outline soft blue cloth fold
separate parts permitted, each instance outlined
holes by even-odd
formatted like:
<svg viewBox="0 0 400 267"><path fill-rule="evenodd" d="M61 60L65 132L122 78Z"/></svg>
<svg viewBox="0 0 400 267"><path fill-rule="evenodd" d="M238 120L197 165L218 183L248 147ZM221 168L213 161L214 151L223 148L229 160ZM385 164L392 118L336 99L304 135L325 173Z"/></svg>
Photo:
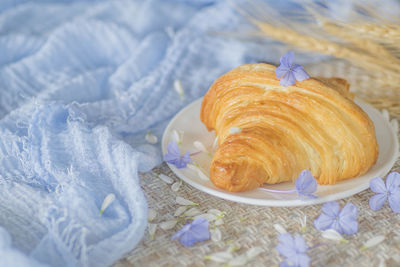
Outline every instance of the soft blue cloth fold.
<svg viewBox="0 0 400 267"><path fill-rule="evenodd" d="M231 38L221 34L252 28L228 1L198 0L177 0L49 1L5 0L0 3L0 266L108 266L134 248L143 236L147 222L147 205L138 180L138 172L148 171L161 162L160 144L152 145L146 143L144 136L148 129L160 139L166 123L180 109L205 93L213 81L221 74L241 64L262 61L277 62L284 49L272 42L252 42L244 38ZM100 217L99 211L105 197L112 192L117 197ZM172 85L176 78L182 82L186 98L182 101Z"/></svg>

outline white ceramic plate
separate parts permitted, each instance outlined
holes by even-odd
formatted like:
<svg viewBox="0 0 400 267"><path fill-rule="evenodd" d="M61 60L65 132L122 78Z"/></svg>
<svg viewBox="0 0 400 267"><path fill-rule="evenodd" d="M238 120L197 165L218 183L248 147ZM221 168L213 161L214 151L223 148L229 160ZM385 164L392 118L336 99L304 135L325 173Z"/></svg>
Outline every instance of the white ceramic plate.
<svg viewBox="0 0 400 267"><path fill-rule="evenodd" d="M319 197L315 199L299 200L296 194L287 194L271 193L258 189L237 193L226 191L215 187L210 180L201 179L196 171L188 168L180 169L171 164L168 164L172 171L181 179L196 188L211 195L232 201L237 202L255 205L270 206L296 206L316 204L348 197L369 188L369 182L372 178L385 176L390 170L397 159L399 148L397 137L389 122L380 112L369 105L357 100L355 101L367 113L374 123L379 147L379 155L376 164L365 174L359 177L343 181L333 185L319 185L316 194ZM184 131L184 135L181 147L180 145L181 152L194 152L199 150L194 147L193 142L197 140L202 142L206 146L211 147L215 139L215 132L209 132L200 120L200 111L202 99L198 99L183 109L171 120L164 133L162 140L162 149L164 154L168 153L166 147L172 139L172 130ZM209 168L212 158L204 153L201 153L192 157L201 167L206 175L209 175ZM269 188L281 190L290 190L294 188L294 184L287 182L279 184L265 186Z"/></svg>

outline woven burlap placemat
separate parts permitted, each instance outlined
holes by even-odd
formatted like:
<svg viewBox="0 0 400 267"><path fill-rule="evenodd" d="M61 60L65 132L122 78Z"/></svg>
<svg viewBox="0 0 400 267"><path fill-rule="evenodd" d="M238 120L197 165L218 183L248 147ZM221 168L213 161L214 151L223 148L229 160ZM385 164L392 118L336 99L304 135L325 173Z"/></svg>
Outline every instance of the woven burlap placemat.
<svg viewBox="0 0 400 267"><path fill-rule="evenodd" d="M236 247L235 255L241 255L253 247L261 247L264 251L245 265L250 266L278 266L282 259L276 249L278 232L272 226L277 223L284 226L289 233L301 233L300 219L307 215L307 229L303 236L309 246L321 245L308 251L313 266L400 266L400 215L393 213L387 204L379 211L374 211L369 208L368 202L373 193L367 190L348 198L338 201L342 206L349 201L356 205L359 211L359 230L357 234L348 237L349 243L345 244L321 238L320 232L314 228L313 221L321 212L321 205L287 208L261 207L241 204L223 200L204 193L183 182L178 192L174 192L169 185L162 181L154 174L163 173L177 181L179 181L165 163L151 171L140 175L142 187L147 197L149 208L156 210L157 215L153 223L158 223L169 220L174 219L173 215L179 206L175 201L177 195L200 204L198 208L204 212L214 208L226 212L223 225L218 226L223 236L219 242L206 241L189 248L182 246L179 242L170 240L172 235L182 227L183 223L179 223L172 230L163 230L158 227L153 240L147 232L137 247L124 258L114 265L117 266L222 266L204 258L215 252L225 251L232 245ZM331 61L305 67L311 75L332 76L346 78L352 85L352 90L356 95L380 109L384 108L388 110L391 118L400 122L400 91L394 91L386 92L384 88L378 86L361 70L342 61ZM364 242L375 235L384 235L385 239L381 244L364 251L359 250ZM398 159L392 171L400 171L400 160Z"/></svg>

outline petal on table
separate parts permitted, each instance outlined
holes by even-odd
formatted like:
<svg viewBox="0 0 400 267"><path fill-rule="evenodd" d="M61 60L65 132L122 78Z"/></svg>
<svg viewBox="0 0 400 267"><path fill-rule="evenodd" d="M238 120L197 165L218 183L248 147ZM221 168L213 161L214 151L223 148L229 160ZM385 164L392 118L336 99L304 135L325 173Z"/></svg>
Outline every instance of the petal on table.
<svg viewBox="0 0 400 267"><path fill-rule="evenodd" d="M323 213L324 213L328 216L332 218L336 218L339 214L340 209L339 204L338 202L334 201L330 202L328 202L323 205L322 208Z"/></svg>
<svg viewBox="0 0 400 267"><path fill-rule="evenodd" d="M383 178L378 177L373 179L370 182L370 188L373 192L378 193L386 193L386 187L382 179Z"/></svg>
<svg viewBox="0 0 400 267"><path fill-rule="evenodd" d="M314 220L314 225L317 229L321 230L325 230L331 228L331 226L334 220L333 218L329 216L324 213L322 213L318 218Z"/></svg>
<svg viewBox="0 0 400 267"><path fill-rule="evenodd" d="M369 205L372 210L378 210L382 208L382 207L386 201L387 195L385 194L377 194L373 196L369 199Z"/></svg>

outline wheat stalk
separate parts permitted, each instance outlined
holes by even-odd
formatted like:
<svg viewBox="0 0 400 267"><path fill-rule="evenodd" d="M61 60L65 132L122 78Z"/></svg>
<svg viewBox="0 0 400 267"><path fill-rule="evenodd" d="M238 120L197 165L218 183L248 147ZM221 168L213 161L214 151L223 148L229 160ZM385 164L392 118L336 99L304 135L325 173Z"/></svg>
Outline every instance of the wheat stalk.
<svg viewBox="0 0 400 267"><path fill-rule="evenodd" d="M400 26L396 25L379 25L367 23L359 24L354 24L346 23L342 22L343 27L347 28L353 32L357 33L364 37L373 39L377 39L382 41L389 40L392 42L395 42L400 41Z"/></svg>
<svg viewBox="0 0 400 267"><path fill-rule="evenodd" d="M254 24L258 26L261 31L268 36L279 41L283 42L308 51L317 52L328 55L347 60L363 68L374 71L380 72L383 76L381 82L384 83L396 83L400 84L400 65L390 62L380 60L379 57L364 53L336 43L328 40L316 38L309 35L301 34L288 28L282 27L276 27L258 20L250 19Z"/></svg>

